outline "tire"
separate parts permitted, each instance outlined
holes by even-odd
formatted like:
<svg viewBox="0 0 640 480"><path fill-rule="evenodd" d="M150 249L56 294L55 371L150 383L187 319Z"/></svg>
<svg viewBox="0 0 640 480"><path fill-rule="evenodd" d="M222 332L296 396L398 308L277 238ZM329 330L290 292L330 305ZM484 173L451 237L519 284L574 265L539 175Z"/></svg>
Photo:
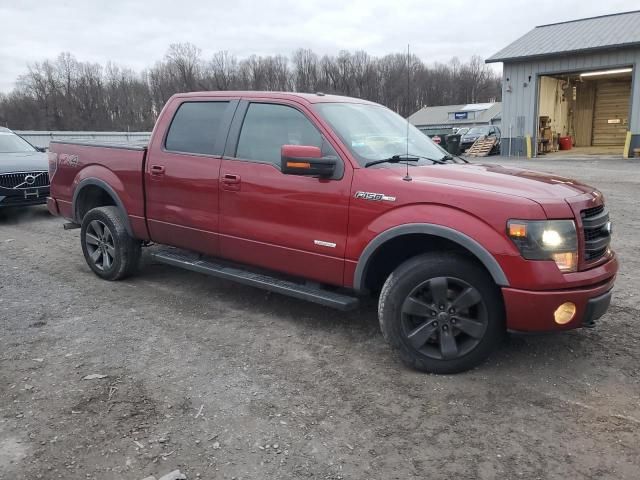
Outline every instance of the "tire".
<svg viewBox="0 0 640 480"><path fill-rule="evenodd" d="M137 270L141 256L141 242L131 237L127 232L123 218L117 207L111 206L93 208L83 217L80 236L83 254L87 263L94 273L101 278L112 281L119 280L131 275Z"/></svg>
<svg viewBox="0 0 640 480"><path fill-rule="evenodd" d="M396 350L405 364L420 371L441 374L451 374L466 371L480 365L499 344L505 332L504 309L500 291L488 273L474 262L461 255L450 253L428 253L411 258L399 266L386 280L379 299L378 311L381 329L386 340Z"/></svg>

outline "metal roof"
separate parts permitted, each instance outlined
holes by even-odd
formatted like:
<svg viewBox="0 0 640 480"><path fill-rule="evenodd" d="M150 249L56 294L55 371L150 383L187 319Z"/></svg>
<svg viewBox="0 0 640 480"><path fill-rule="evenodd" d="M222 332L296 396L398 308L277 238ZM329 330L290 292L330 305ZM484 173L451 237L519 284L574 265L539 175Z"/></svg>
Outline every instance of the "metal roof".
<svg viewBox="0 0 640 480"><path fill-rule="evenodd" d="M440 125L447 125L454 126L459 124L463 125L489 123L492 119L499 118L502 110L502 105L500 101L495 103L482 104L435 106L424 107L410 116L408 119L410 123L417 126ZM472 111L475 110L484 110L473 119L453 120L449 120L449 114L455 112ZM487 109L477 109L469 108L475 105L484 107Z"/></svg>
<svg viewBox="0 0 640 480"><path fill-rule="evenodd" d="M538 26L517 40L487 59L486 63L522 60L526 58L585 52L590 51L618 47L640 46L640 11L632 11L553 24Z"/></svg>
<svg viewBox="0 0 640 480"><path fill-rule="evenodd" d="M477 111L486 110L490 108L495 104L493 103L478 103L476 104L467 104L463 106L464 107L459 110L464 111Z"/></svg>

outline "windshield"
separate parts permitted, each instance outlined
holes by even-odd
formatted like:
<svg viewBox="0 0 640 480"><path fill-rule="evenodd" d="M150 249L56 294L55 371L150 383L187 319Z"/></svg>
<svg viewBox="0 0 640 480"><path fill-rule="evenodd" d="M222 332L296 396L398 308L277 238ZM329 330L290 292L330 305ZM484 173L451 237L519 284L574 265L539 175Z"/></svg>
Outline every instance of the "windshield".
<svg viewBox="0 0 640 480"><path fill-rule="evenodd" d="M324 119L328 122L346 146L356 158L360 165L364 166L369 162L386 159L395 155L407 155L407 121L387 108L377 105L349 103L322 103L314 105ZM409 156L422 157L439 160L449 154L411 124L409 124L408 133L408 150ZM423 159L418 163L426 165L432 163Z"/></svg>
<svg viewBox="0 0 640 480"><path fill-rule="evenodd" d="M473 127L475 128L471 128L467 133L469 135L474 135L472 134L481 135L486 135L488 132L488 128L486 127Z"/></svg>
<svg viewBox="0 0 640 480"><path fill-rule="evenodd" d="M0 153L15 153L32 152L36 151L35 148L26 141L17 135L12 132L6 131L0 131Z"/></svg>

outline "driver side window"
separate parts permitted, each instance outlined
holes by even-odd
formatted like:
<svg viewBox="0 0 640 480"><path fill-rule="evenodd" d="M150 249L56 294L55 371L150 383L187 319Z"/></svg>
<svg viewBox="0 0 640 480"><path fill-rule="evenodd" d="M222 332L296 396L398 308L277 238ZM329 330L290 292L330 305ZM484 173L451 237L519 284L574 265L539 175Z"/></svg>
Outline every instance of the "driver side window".
<svg viewBox="0 0 640 480"><path fill-rule="evenodd" d="M251 103L246 113L240 135L236 153L236 158L251 160L273 164L279 167L281 159L281 145L298 145L315 146L322 148L325 143L321 134L309 120L298 110L290 106L264 103Z"/></svg>

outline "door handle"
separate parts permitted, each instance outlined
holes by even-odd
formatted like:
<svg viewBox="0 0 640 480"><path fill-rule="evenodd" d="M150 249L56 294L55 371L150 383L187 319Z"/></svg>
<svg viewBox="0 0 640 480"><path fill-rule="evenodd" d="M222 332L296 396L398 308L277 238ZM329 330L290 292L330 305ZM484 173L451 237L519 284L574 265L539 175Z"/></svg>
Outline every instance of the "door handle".
<svg viewBox="0 0 640 480"><path fill-rule="evenodd" d="M165 172L165 167L160 165L152 165L150 169L151 173L151 175L158 175L156 176L163 175Z"/></svg>
<svg viewBox="0 0 640 480"><path fill-rule="evenodd" d="M239 184L240 182L240 177L239 175L231 174L224 174L223 179L222 177L222 182L226 184Z"/></svg>

